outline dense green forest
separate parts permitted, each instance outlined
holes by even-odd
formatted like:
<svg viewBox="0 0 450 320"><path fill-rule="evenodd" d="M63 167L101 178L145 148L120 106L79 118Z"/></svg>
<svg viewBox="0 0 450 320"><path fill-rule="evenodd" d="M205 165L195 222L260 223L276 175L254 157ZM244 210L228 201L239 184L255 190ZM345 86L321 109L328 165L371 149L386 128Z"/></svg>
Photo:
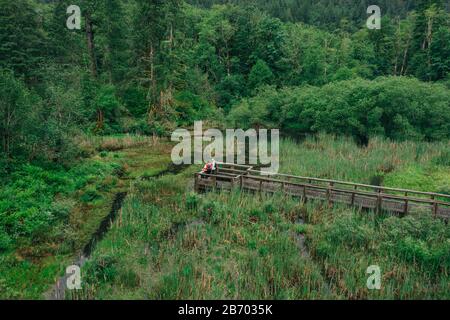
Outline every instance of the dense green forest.
<svg viewBox="0 0 450 320"><path fill-rule="evenodd" d="M180 125L188 125L195 119L223 119L227 116L232 123L237 116L245 116L238 121L250 125L265 125L286 128L295 135L324 130L356 136L364 140L373 134L384 134L395 139L412 138L434 140L449 137L449 99L450 38L449 15L443 2L438 0L406 1L383 1L379 4L386 7L381 30L367 30L364 21L366 0L357 7L347 1L331 6L331 1L293 1L281 2L257 1L253 4L226 4L204 9L177 0L165 1L128 1L106 0L80 2L82 21L82 30L69 30L66 26L68 1L42 2L28 0L10 1L2 0L0 18L1 116L2 158L24 157L30 159L43 158L56 161L72 159L79 154L74 139L79 132L111 133L132 132L161 135ZM282 8L289 8L296 17L281 20L277 18L287 14ZM259 111L252 117L247 115L255 102ZM350 126L329 123L340 122L343 113ZM327 12L339 9L343 11L330 13L334 18L327 19ZM314 21L313 16L322 17L323 21ZM338 92L339 99L330 100ZM270 7L277 2L279 7Z"/></svg>
<svg viewBox="0 0 450 320"><path fill-rule="evenodd" d="M221 128L280 128L282 135L297 138L325 133L353 139L360 146L379 138L402 144L405 140L420 143L446 143L450 137L450 25L449 0L382 0L374 1L326 0L255 0L251 1L223 0L0 0L0 224L0 253L34 245L36 255L47 256L49 250L68 253L76 249L75 233L69 235L66 227L76 202L87 203L98 201L98 210L109 206L109 190L122 190L124 167L121 157L139 158L140 165L151 159L161 171L161 163L147 155L141 159L132 152L110 154L126 147L143 146L140 136L167 137L177 127L190 128L195 120L207 120L209 125ZM378 4L382 11L381 29L369 30L366 25L368 5ZM81 8L81 28L70 30L66 24L71 14L66 8L74 4ZM138 135L137 140L108 143L108 137L124 134ZM130 174L154 175L133 167ZM47 243L59 243L63 238L65 247L56 249ZM444 166L450 153L442 155ZM21 296L11 289L10 296ZM20 270L27 270L28 265L21 265ZM91 230L76 231L85 235Z"/></svg>
<svg viewBox="0 0 450 320"><path fill-rule="evenodd" d="M371 1L365 0L358 1L344 0L281 0L277 1L263 0L252 0L244 2L251 4L275 17L279 18L284 21L293 22L300 22L320 26L331 30L339 28L349 28L354 31L360 28L363 23L367 19L366 10L370 5L377 5L382 8L382 12L395 17L406 17L408 13L416 8L416 1L410 0L375 0ZM209 8L216 4L240 4L244 1L235 0L189 0L186 2L203 7Z"/></svg>

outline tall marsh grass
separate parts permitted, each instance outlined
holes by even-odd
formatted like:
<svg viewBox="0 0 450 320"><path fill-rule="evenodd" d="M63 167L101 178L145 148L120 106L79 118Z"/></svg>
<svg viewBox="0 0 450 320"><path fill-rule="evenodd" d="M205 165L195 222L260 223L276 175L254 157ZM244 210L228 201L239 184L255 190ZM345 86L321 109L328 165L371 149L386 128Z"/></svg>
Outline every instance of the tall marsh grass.
<svg viewBox="0 0 450 320"><path fill-rule="evenodd" d="M298 199L279 194L271 195L242 193L238 191L198 194L192 193L192 175L197 168L192 167L182 173L151 180L139 180L132 184L120 215L83 270L87 289L83 298L110 299L392 299L449 299L450 240L450 225L427 216L410 216L402 218L379 215L342 206L329 207L321 203L301 204ZM310 138L300 144L287 140L281 142L281 172L370 183L375 175L401 173L411 165L446 171L446 166L433 164L434 159L442 155L443 144L394 143L376 138L365 149L357 147L351 140L320 136L316 139ZM368 275L365 270L371 265L379 265L382 275L382 290L368 290L366 283Z"/></svg>
<svg viewBox="0 0 450 320"><path fill-rule="evenodd" d="M450 145L449 143L403 142L394 142L381 138L371 139L367 147L360 147L350 138L338 137L323 134L315 137L309 137L300 144L288 139L280 141L280 172L296 175L341 180L371 184L381 184L386 176L395 171L401 171L413 165L424 167L433 166L436 161L442 161ZM450 173L450 167L440 166L440 169ZM402 187L401 182L395 181L396 185L389 186Z"/></svg>
<svg viewBox="0 0 450 320"><path fill-rule="evenodd" d="M159 138L140 135L132 134L124 134L122 135L103 136L93 135L80 135L75 138L75 142L85 156L93 155L96 151L117 151L130 148L137 147L142 147L155 145L158 141Z"/></svg>

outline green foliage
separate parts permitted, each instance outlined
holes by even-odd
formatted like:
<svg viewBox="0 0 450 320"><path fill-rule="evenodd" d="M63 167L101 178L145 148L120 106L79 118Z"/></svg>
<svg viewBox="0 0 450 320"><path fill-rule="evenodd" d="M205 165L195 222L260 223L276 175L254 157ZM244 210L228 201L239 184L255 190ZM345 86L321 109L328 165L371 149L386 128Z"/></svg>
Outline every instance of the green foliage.
<svg viewBox="0 0 450 320"><path fill-rule="evenodd" d="M12 242L11 238L10 237L6 231L5 231L2 226L0 229L0 252L1 252L8 249L10 246Z"/></svg>
<svg viewBox="0 0 450 320"><path fill-rule="evenodd" d="M93 187L91 187L86 190L80 198L81 201L87 203L92 202L101 198L101 197L97 190Z"/></svg>
<svg viewBox="0 0 450 320"><path fill-rule="evenodd" d="M40 17L36 12L36 7L34 3L28 0L11 1L3 0L0 3L1 10L0 15L0 56L2 57L0 61L0 68L13 70L16 74L25 77L26 81L31 81L37 78L39 65L43 61L44 38L44 34L39 21Z"/></svg>
<svg viewBox="0 0 450 320"><path fill-rule="evenodd" d="M198 205L200 200L196 194L189 194L186 198L186 206L189 210L193 210L197 209Z"/></svg>
<svg viewBox="0 0 450 320"><path fill-rule="evenodd" d="M188 91L180 91L175 97L175 109L177 113L177 121L180 126L191 125L195 120L202 119L206 119L211 117L214 112L214 108L207 103L203 98Z"/></svg>
<svg viewBox="0 0 450 320"><path fill-rule="evenodd" d="M113 280L118 274L117 269L116 262L117 264L117 259L112 256L105 255L103 256L99 256L94 259L96 260L89 261L87 267L88 272L86 272L87 277L87 281L95 279L97 281L105 282L109 282Z"/></svg>
<svg viewBox="0 0 450 320"><path fill-rule="evenodd" d="M254 66L252 68L249 75L249 83L250 89L254 90L258 88L259 86L264 85L270 84L273 80L273 74L268 65L262 60L258 60Z"/></svg>
<svg viewBox="0 0 450 320"><path fill-rule="evenodd" d="M435 156L432 161L435 165L438 165L450 167L450 148L448 147L441 151L439 155Z"/></svg>
<svg viewBox="0 0 450 320"><path fill-rule="evenodd" d="M130 86L125 89L122 98L128 111L136 118L143 117L147 111L147 107L146 96L144 89L140 87L136 86Z"/></svg>
<svg viewBox="0 0 450 320"><path fill-rule="evenodd" d="M313 233L307 233L310 245L316 257L326 265L325 270L328 274L333 273L334 277L331 281L336 284L337 290L361 297L385 298L438 297L448 296L448 289L443 284L443 277L450 266L449 245L448 236L449 228L444 222L425 214L413 217L409 216L404 218L391 217L387 218L374 218L366 214L358 214L344 210L334 210L332 219L323 219L319 224L315 225ZM372 264L380 266L383 276L383 291L375 293L365 292L360 285L365 278L359 279L359 273L363 274L366 268ZM411 287L411 283L421 283L420 289L416 290Z"/></svg>
<svg viewBox="0 0 450 320"><path fill-rule="evenodd" d="M32 110L32 100L29 93L21 81L16 80L11 72L1 69L0 70L0 131L2 138L2 151L6 156L10 157L12 153L17 152L18 147L23 143L24 135L29 137L32 131L30 127L33 125L33 119L28 117L36 115Z"/></svg>
<svg viewBox="0 0 450 320"><path fill-rule="evenodd" d="M94 253L94 261L100 261L105 255L117 260L113 264L116 276L89 277L87 285L92 288L93 297L105 299L124 297L166 299L181 299L185 297L197 299L238 298L296 299L300 298L365 299L436 299L448 296L447 276L449 265L449 227L442 221L425 214L403 217L375 216L371 213L340 207L332 209L317 203L300 206L297 199L275 194L256 196L235 191L229 193L211 192L194 196L184 187L191 177L191 171L135 184L124 205L122 222L115 224ZM281 171L296 173L305 170L313 174L331 172L334 162L341 157L346 176L361 176L366 181L391 157L397 171L402 165L396 159L421 165L431 162L431 156L438 153L443 144L422 144L422 156L416 157L416 144L409 142L397 143L375 140L364 151L348 139L337 139L327 136L320 139L307 139L301 144L286 142L280 146L283 158ZM366 289L367 267L374 264L379 265L382 273L382 290L374 292ZM296 223L300 211L306 215L305 224ZM91 266L82 271L93 275ZM147 273L149 265L154 272Z"/></svg>
<svg viewBox="0 0 450 320"><path fill-rule="evenodd" d="M66 222L73 204L69 201L54 201L55 195L66 196L82 188L95 177L100 177L113 170L113 166L94 161L78 165L67 171L61 166L48 167L26 164L17 165L1 187L0 204L0 225L10 238L15 241L22 237L32 237L36 239L45 235L55 223ZM98 191L88 188L81 197L82 201L88 202L98 199Z"/></svg>
<svg viewBox="0 0 450 320"><path fill-rule="evenodd" d="M347 1L319 0L251 1L189 0L208 9L191 6L181 0L91 1L82 6L82 31L66 29L68 1L0 0L0 176L0 251L12 251L18 244L31 246L30 256L45 256L52 251L71 253L76 243L73 230L65 227L75 204L65 198L75 193L86 208L106 203L105 193L116 187L117 180L110 175L128 176L128 166L97 161L77 162L99 150L101 161L123 156L111 152L148 144L148 140L105 138L96 144L83 136L87 132L168 135L178 126L189 127L194 120L207 119L223 124L223 119L240 128L277 128L295 137L316 133L318 138L309 138L297 148L292 141L283 141L283 169L296 173L449 193L449 145L400 143L383 140L447 141L450 137L450 99L449 92L450 48L449 15L442 0L421 0L414 4L406 0L359 1L358 5ZM417 288L416 279L426 282L423 291L414 291L416 297L436 297L429 288L438 287L442 270L448 274L448 234L445 228L424 220L369 221L346 215L336 217L335 226L324 221L315 243L312 228L298 227L300 233L309 238L318 257L327 261L326 278L337 279L331 295L315 262L298 260L298 247L285 230L292 230L283 214L291 210L289 201L252 201L232 195L204 196L184 195L178 181L162 181L137 184L138 195L124 220L126 227L118 229L117 239L139 237L133 247L120 243L145 265L159 266L151 272L160 276L149 280L139 269L123 270L114 254L102 256L92 262L93 283L114 284L125 290L144 290L146 298L208 297L231 298L313 298L334 295L350 298L371 296L355 285L363 279L358 272L368 262L361 252L368 249L374 258L389 257L409 273L406 284L380 297L409 297L407 289ZM22 295L16 289L26 281L38 283L31 297L44 290L46 275L56 273L55 264L36 266L28 261L1 258L0 289L8 299ZM379 4L383 9L382 30L369 30L364 26L368 4ZM56 250L50 243L44 253L39 245L51 239L68 240ZM135 176L152 176L162 168L147 168L134 170ZM340 278L348 259L354 273ZM333 136L349 136L369 148L359 149L350 139ZM374 251L376 237L381 237L380 254ZM188 253L182 257L169 256L182 248ZM415 234L429 227L436 234ZM390 223L381 231L376 223ZM143 280L150 289L138 288ZM299 283L309 286L298 292ZM150 196L153 205L145 204ZM345 255L353 249L355 256ZM232 204L223 204L231 197Z"/></svg>
<svg viewBox="0 0 450 320"><path fill-rule="evenodd" d="M103 114L106 121L104 124L103 133L107 134L111 134L121 132L121 128L118 122L119 117L123 107L116 96L116 90L114 86L110 85L106 85L100 87L93 102L93 107L97 110L101 110Z"/></svg>
<svg viewBox="0 0 450 320"><path fill-rule="evenodd" d="M295 22L302 22L318 26L331 30L335 30L349 24L345 30L353 30L357 28L365 22L367 18L366 11L368 6L372 4L376 4L383 8L383 14L387 14L390 16L404 16L410 11L418 7L416 2L410 2L406 0L396 0L358 1L357 3L345 1L327 0L281 0L277 1L257 0L248 1L253 7L264 11L284 21ZM242 4L241 0L188 0L189 3L208 8L216 4L232 3L235 4Z"/></svg>
<svg viewBox="0 0 450 320"><path fill-rule="evenodd" d="M2 69L15 71L9 75L2 70L3 106L17 104L16 113L10 128L2 128L3 144L9 144L8 157L44 158L51 161L68 162L80 155L72 138L82 131L92 130L106 134L125 132L166 135L177 126L189 126L194 120L223 118L222 113L217 113L216 106L224 110L235 124L247 127L268 127L278 125L288 134L313 133L324 130L338 134L352 135L362 142L372 135L383 135L395 139L415 139L436 140L448 138L447 91L434 85L426 96L426 85L415 83L413 79L374 78L378 76L416 76L423 81L447 81L449 67L449 20L441 1L428 1L402 9L403 0L381 4L388 14L383 15L382 30L369 30L361 23L366 16L367 0L355 6L344 3L334 5L328 0L313 3L309 0L300 5L294 0L271 4L261 1L245 4L235 2L211 6L216 1L206 1L207 10L190 6L179 0L163 1L131 1L103 0L92 3L85 8L85 29L92 25L95 36L91 37L89 32L70 31L65 26L68 1L38 3L26 0L14 2L3 1L0 28ZM268 87L280 89L282 96L274 96Z"/></svg>
<svg viewBox="0 0 450 320"><path fill-rule="evenodd" d="M435 168L431 166L425 167L414 165L403 168L403 170L398 170L385 176L384 182L386 186L403 185L404 188L419 190L425 190L437 192L449 187L450 170L445 168Z"/></svg>
<svg viewBox="0 0 450 320"><path fill-rule="evenodd" d="M262 123L268 126L280 126L285 132L289 132L296 136L307 133L315 133L323 131L331 133L352 136L358 139L381 135L397 140L412 139L441 140L450 138L449 115L450 98L449 91L441 85L424 83L410 78L389 77L370 81L359 79L331 83L322 87L303 87L278 90L264 90L256 97L244 100L230 113L229 119L237 126L247 127Z"/></svg>

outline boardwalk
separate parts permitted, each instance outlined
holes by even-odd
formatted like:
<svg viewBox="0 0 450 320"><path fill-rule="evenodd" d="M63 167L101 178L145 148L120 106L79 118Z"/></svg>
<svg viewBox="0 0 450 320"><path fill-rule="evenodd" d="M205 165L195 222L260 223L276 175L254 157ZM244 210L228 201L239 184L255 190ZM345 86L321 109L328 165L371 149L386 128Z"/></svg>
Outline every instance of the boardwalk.
<svg viewBox="0 0 450 320"><path fill-rule="evenodd" d="M383 211L402 216L414 212L427 212L438 218L450 219L450 195L394 188L383 187L363 184L332 180L296 176L284 174L262 175L260 170L255 170L250 166L219 163L215 174L195 173L195 190L199 191L220 189L229 190L235 188L255 192L275 193L279 192L299 198L304 202L310 200L322 200L330 204L337 203L347 204L351 206L373 210L378 213Z"/></svg>

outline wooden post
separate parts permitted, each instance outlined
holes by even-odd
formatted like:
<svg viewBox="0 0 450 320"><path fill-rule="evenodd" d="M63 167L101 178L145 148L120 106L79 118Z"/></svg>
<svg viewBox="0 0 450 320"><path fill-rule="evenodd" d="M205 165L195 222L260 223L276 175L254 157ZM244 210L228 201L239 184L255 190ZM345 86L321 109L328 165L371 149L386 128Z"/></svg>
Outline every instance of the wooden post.
<svg viewBox="0 0 450 320"><path fill-rule="evenodd" d="M357 185L355 185L354 188L355 191L352 193L351 200L351 205L353 206L355 202L355 196L357 188Z"/></svg>
<svg viewBox="0 0 450 320"><path fill-rule="evenodd" d="M433 216L436 217L437 215L438 208L438 204L437 203L434 195L430 197L432 198L431 199L434 201L432 210L433 212Z"/></svg>
<svg viewBox="0 0 450 320"><path fill-rule="evenodd" d="M304 205L305 204L307 203L306 186L306 184L303 188L303 197L302 201Z"/></svg>
<svg viewBox="0 0 450 320"><path fill-rule="evenodd" d="M407 215L409 210L409 203L408 199L405 199L405 206L403 215ZM408 197L408 192L405 192L405 197Z"/></svg>
<svg viewBox="0 0 450 320"><path fill-rule="evenodd" d="M332 188L334 184L333 182L330 182L328 187L326 197L327 195L328 206L332 206L332 198L331 200L332 192Z"/></svg>
<svg viewBox="0 0 450 320"><path fill-rule="evenodd" d="M382 205L382 189L378 189L377 203L376 206L376 213L379 214L381 213Z"/></svg>

